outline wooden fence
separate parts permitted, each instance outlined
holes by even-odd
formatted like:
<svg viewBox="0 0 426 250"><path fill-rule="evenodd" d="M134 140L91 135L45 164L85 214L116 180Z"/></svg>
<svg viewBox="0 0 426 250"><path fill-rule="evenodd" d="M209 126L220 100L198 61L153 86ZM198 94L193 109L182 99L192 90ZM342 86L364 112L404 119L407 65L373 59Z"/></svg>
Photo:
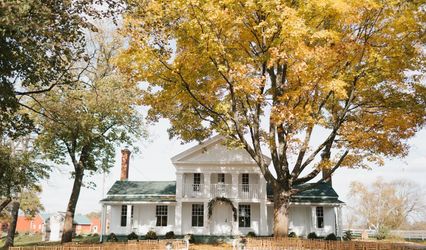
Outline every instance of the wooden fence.
<svg viewBox="0 0 426 250"><path fill-rule="evenodd" d="M409 240L420 240L422 241L426 240L426 230L390 230L389 235L398 237L403 238ZM345 229L342 231L351 231L353 235L353 237L357 238L361 238L361 233L366 232L367 233L369 238L373 238L377 235L377 231L376 230L358 229Z"/></svg>
<svg viewBox="0 0 426 250"><path fill-rule="evenodd" d="M42 246L11 247L9 250L165 250L163 249L172 250L189 250L189 242L182 240L143 240L138 242L122 243L114 243L92 244L66 244L62 245Z"/></svg>
<svg viewBox="0 0 426 250"><path fill-rule="evenodd" d="M250 238L246 239L245 247L239 247L249 250L404 250L425 249L424 247L411 245L400 243L373 242L353 241L335 241L313 240L298 239L286 238L266 238L261 237L257 238Z"/></svg>

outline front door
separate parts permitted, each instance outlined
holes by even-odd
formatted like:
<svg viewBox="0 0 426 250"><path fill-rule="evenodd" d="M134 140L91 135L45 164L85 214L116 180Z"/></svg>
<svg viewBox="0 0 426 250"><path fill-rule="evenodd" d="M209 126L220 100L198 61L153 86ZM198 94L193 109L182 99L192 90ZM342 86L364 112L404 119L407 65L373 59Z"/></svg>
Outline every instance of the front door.
<svg viewBox="0 0 426 250"><path fill-rule="evenodd" d="M232 221L233 223L232 216L232 209L230 205L225 203L221 203L217 202L214 206L211 221L211 234L214 235L231 235L232 233Z"/></svg>

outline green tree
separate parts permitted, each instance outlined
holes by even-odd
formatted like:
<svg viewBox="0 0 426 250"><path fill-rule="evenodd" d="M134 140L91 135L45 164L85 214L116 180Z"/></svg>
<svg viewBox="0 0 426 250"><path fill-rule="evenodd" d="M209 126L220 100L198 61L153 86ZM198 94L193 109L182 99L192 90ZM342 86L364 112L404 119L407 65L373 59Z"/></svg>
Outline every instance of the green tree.
<svg viewBox="0 0 426 250"><path fill-rule="evenodd" d="M249 153L274 191L274 236L287 236L290 197L301 191L299 185L315 179L324 169L322 180L327 180L336 169L343 166L366 167L375 163L382 164L382 157L404 156L409 151L405 142L425 124L426 88L418 79L424 76L425 42L425 13L422 1L342 0L319 0L301 1L297 0L223 1L171 1L167 0L137 1L130 0L123 33L130 37L128 50L123 53L117 63L132 82L149 82L143 102L150 107L149 116L153 121L166 117L171 123L170 134L185 141L200 140L214 133L225 135L231 145L242 147ZM275 175L270 171L265 153L270 156Z"/></svg>
<svg viewBox="0 0 426 250"><path fill-rule="evenodd" d="M90 175L97 172L107 171L112 166L115 153L115 148L121 144L132 145L136 140L145 135L143 128L142 119L136 108L137 103L141 92L136 84L126 82L111 63L111 59L121 44L114 40L101 37L92 49L94 55L89 68L80 76L82 80L71 86L63 86L42 94L38 97L37 102L31 103L31 109L37 110L34 114L34 121L40 133L37 139L37 145L43 152L46 158L58 164L66 164L70 161L72 168L72 176L74 183L67 207L62 238L62 242L69 242L72 238L72 224L78 199L83 182L84 175Z"/></svg>
<svg viewBox="0 0 426 250"><path fill-rule="evenodd" d="M15 197L13 199L10 211L11 215L10 218L11 218L7 236L6 241L4 247L6 248L14 246L14 241L19 212L19 210L23 211L24 215L30 218L34 217L36 214L45 209L41 203L38 195L41 191L41 187L35 186L31 189L24 190Z"/></svg>
<svg viewBox="0 0 426 250"><path fill-rule="evenodd" d="M47 91L60 84L70 84L74 81L70 69L74 66L74 62L88 56L84 52L86 44L85 37L85 29L94 30L91 19L111 16L121 9L121 0L75 0L71 1L41 0L2 0L0 4L0 133L28 133L31 128L31 122L26 115L18 112L21 103L19 99L24 95L35 95L41 92ZM98 8L102 5L107 8Z"/></svg>
<svg viewBox="0 0 426 250"><path fill-rule="evenodd" d="M12 200L15 197L23 191L28 189L32 190L37 188L39 180L47 177L50 170L49 166L40 162L37 149L31 146L31 140L27 138L21 138L13 141L9 138L4 137L0 143L0 199L1 203L0 206L0 213Z"/></svg>

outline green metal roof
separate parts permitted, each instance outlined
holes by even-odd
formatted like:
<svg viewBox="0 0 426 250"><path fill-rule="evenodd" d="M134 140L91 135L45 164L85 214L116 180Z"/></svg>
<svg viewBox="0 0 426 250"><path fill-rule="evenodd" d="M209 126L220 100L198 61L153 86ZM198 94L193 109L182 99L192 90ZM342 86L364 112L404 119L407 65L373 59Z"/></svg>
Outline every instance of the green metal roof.
<svg viewBox="0 0 426 250"><path fill-rule="evenodd" d="M326 182L319 183L306 183L296 186L295 188L303 190L291 197L291 202L298 202L321 203L344 203L338 199L338 195L330 184ZM268 184L267 187L267 194L269 198L272 198L273 194L272 186Z"/></svg>
<svg viewBox="0 0 426 250"><path fill-rule="evenodd" d="M108 191L107 195L175 195L176 189L176 181L116 181L109 191Z"/></svg>
<svg viewBox="0 0 426 250"><path fill-rule="evenodd" d="M116 181L107 194L107 198L106 198L101 201L106 202L123 201L130 202L134 201L155 202L173 202L177 200L175 200L176 188L176 181Z"/></svg>

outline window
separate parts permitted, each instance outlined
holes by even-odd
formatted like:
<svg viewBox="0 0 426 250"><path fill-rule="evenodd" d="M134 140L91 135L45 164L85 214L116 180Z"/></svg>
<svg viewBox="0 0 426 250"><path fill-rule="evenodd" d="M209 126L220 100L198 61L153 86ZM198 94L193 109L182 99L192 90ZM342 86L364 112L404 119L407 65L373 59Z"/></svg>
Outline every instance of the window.
<svg viewBox="0 0 426 250"><path fill-rule="evenodd" d="M324 214L323 207L316 207L316 212L317 224L317 228L324 228Z"/></svg>
<svg viewBox="0 0 426 250"><path fill-rule="evenodd" d="M224 184L225 182L225 174L223 173L219 173L218 176L218 181L216 181L220 184Z"/></svg>
<svg viewBox="0 0 426 250"><path fill-rule="evenodd" d="M164 205L159 205L157 206L156 207L156 216L157 220L156 222L156 226L161 227L167 226L167 221L168 207Z"/></svg>
<svg viewBox="0 0 426 250"><path fill-rule="evenodd" d="M201 178L201 174L199 173L194 173L193 180L193 191L195 192L199 192L200 190Z"/></svg>
<svg viewBox="0 0 426 250"><path fill-rule="evenodd" d="M242 191L245 192L249 192L249 174L242 174Z"/></svg>
<svg viewBox="0 0 426 250"><path fill-rule="evenodd" d="M122 205L121 210L121 227L126 227L127 225L127 205Z"/></svg>
<svg viewBox="0 0 426 250"><path fill-rule="evenodd" d="M204 205L202 204L193 204L192 207L192 227L203 227L204 221Z"/></svg>
<svg viewBox="0 0 426 250"><path fill-rule="evenodd" d="M239 227L250 227L250 219L251 221L250 214L251 214L250 205L239 205Z"/></svg>
<svg viewBox="0 0 426 250"><path fill-rule="evenodd" d="M131 220L130 225L133 225L134 213L134 207L132 204L131 209Z"/></svg>

